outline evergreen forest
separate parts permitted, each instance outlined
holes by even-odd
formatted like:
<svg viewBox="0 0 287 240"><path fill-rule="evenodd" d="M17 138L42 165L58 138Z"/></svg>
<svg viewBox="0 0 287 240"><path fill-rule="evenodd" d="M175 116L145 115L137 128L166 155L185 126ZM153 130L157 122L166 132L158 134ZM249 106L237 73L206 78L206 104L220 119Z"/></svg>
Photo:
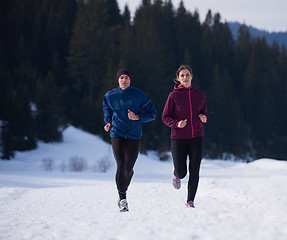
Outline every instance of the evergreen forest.
<svg viewBox="0 0 287 240"><path fill-rule="evenodd" d="M192 12L187 10L182 1L176 9L169 0L143 0L132 18L128 6L121 13L117 0L0 0L0 93L1 159L12 159L16 151L23 151L37 148L37 142L58 142L63 141L62 132L69 124L94 134L100 135L105 141L109 141L109 136L104 130L102 103L103 97L106 92L118 86L116 76L117 70L126 66L133 74L132 85L145 91L155 104L158 114L156 120L143 125L142 153L150 149L163 153L170 149L170 129L162 123L161 116L168 94L173 90L175 73L181 63L192 66L194 76L192 84L206 94L209 120L205 126L204 155L209 158L220 158L232 154L240 158L255 159L264 157L287 160L287 53L285 47L274 43L270 47L264 38L252 38L247 28L243 26L239 30L237 39L234 40L226 22L222 21L220 13L206 12L205 21L201 22L197 11Z"/></svg>

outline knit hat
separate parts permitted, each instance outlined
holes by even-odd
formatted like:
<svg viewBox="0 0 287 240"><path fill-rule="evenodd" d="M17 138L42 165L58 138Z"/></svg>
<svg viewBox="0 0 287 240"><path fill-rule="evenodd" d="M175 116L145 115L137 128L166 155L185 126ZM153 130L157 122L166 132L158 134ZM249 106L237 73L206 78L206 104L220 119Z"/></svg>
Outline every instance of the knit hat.
<svg viewBox="0 0 287 240"><path fill-rule="evenodd" d="M124 74L128 75L130 78L131 79L132 79L132 75L130 71L128 69L124 68L122 69L120 69L117 73L117 81L121 75Z"/></svg>

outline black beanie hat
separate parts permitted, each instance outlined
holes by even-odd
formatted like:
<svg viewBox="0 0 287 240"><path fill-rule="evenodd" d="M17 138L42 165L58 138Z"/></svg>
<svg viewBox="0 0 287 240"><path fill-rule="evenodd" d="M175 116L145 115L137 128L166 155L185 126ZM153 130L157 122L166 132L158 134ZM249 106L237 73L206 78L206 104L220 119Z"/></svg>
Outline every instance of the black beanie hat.
<svg viewBox="0 0 287 240"><path fill-rule="evenodd" d="M132 79L132 75L130 71L128 69L124 68L122 69L120 69L117 73L117 81L121 75L124 74L128 75L130 78L131 79Z"/></svg>

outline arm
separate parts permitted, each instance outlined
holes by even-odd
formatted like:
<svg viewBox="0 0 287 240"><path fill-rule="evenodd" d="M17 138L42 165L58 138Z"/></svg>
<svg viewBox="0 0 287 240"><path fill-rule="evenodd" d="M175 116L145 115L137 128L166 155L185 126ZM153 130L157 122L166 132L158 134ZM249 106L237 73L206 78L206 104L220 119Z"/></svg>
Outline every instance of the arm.
<svg viewBox="0 0 287 240"><path fill-rule="evenodd" d="M174 128L178 127L179 121L173 118L174 104L173 100L170 93L166 102L162 115L162 119L163 123L167 125L169 127Z"/></svg>
<svg viewBox="0 0 287 240"><path fill-rule="evenodd" d="M201 122L206 123L208 121L207 112L207 108L205 96L204 97L204 102L202 110L201 110L199 115L197 116L200 118Z"/></svg>
<svg viewBox="0 0 287 240"><path fill-rule="evenodd" d="M105 124L106 124L104 128L107 132L110 130L111 126L113 111L110 107L107 102L107 99L106 94L103 99L103 103L102 106L103 104L104 120Z"/></svg>
<svg viewBox="0 0 287 240"><path fill-rule="evenodd" d="M155 107L153 103L145 93L143 93L143 101L142 111L137 115L135 115L139 117L139 119L138 120L143 123L149 122L155 119L157 114Z"/></svg>

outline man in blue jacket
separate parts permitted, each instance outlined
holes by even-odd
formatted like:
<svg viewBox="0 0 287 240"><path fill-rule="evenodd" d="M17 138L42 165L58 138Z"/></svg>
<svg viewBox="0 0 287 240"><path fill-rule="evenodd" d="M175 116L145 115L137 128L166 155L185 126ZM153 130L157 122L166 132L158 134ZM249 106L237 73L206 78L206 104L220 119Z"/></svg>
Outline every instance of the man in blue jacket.
<svg viewBox="0 0 287 240"><path fill-rule="evenodd" d="M110 91L105 94L103 101L104 120L105 124L104 128L106 132L110 132L111 141L114 155L117 163L116 180L117 189L119 194L119 198L118 205L121 211L128 211L128 206L126 198L126 193L134 172L133 168L139 153L142 134L142 123L145 123L154 120L156 116L156 110L154 104L142 90L129 86L131 85L132 75L128 69L120 69L117 74L117 78L119 87Z"/></svg>

